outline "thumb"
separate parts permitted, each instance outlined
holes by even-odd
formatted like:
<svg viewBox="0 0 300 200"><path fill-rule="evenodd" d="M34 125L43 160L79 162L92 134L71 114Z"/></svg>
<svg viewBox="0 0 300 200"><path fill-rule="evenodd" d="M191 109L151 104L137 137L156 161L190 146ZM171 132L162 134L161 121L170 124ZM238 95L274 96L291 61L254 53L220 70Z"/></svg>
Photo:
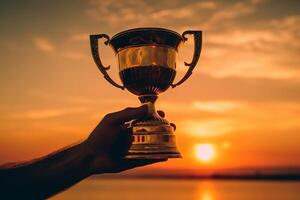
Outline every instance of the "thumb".
<svg viewBox="0 0 300 200"><path fill-rule="evenodd" d="M148 113L148 105L143 105L139 107L129 108L127 108L125 109L111 114L111 119L113 123L115 123L122 124L131 120L140 118L144 116Z"/></svg>

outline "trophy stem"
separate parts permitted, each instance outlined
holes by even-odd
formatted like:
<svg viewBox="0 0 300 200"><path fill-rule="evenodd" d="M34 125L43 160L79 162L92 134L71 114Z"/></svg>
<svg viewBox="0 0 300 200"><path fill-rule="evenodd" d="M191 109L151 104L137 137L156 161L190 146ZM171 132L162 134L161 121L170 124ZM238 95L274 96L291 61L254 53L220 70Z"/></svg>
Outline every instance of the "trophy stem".
<svg viewBox="0 0 300 200"><path fill-rule="evenodd" d="M155 107L155 103L158 97L157 95L143 95L139 96L139 99L142 104L150 103L150 106L147 108L149 108L148 113L148 117L152 116L152 117L156 118L160 118L160 117L157 112Z"/></svg>
<svg viewBox="0 0 300 200"><path fill-rule="evenodd" d="M152 102L154 104L158 97L157 95L142 95L138 97L140 98L139 99L141 102L142 103Z"/></svg>

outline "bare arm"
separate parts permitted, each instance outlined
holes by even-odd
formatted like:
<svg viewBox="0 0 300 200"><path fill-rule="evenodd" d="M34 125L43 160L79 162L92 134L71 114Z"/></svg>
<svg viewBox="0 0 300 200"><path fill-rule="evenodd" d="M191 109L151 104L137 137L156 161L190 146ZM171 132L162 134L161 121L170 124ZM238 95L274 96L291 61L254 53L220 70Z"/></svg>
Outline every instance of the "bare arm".
<svg viewBox="0 0 300 200"><path fill-rule="evenodd" d="M21 199L41 199L49 197L73 185L91 175L99 173L111 173L118 172L136 167L158 162L163 160L125 160L123 158L131 144L131 133L130 129L126 129L121 126L126 122L146 115L148 107L144 105L138 108L128 108L124 110L106 115L85 141L79 144L51 154L43 158L26 163L12 166L4 166L0 168L0 197L8 197L11 199L23 198Z"/></svg>

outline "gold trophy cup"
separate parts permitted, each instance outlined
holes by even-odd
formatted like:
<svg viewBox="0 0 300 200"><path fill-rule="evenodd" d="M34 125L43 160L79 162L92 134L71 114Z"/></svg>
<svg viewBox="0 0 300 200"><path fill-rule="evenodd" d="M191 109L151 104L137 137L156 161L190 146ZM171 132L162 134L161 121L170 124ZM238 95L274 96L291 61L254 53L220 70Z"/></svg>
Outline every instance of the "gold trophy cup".
<svg viewBox="0 0 300 200"><path fill-rule="evenodd" d="M90 35L90 42L93 59L106 80L114 86L123 90L126 89L132 93L139 96L140 103L149 103L153 106L150 113L145 118L133 120L131 124L133 132L133 142L127 154L126 158L131 159L151 159L174 158L180 158L181 155L176 146L176 142L174 133L174 129L167 120L159 116L156 111L154 105L159 93L166 91L170 86L173 88L181 84L189 78L199 59L201 51L202 41L202 31L186 31L181 35L171 30L160 28L137 28L124 31L117 34L110 39L108 35L102 34ZM98 45L98 39L105 38L104 44L112 47L118 57L119 65L119 73L123 86L120 85L111 79L107 72L110 66L104 67L100 59ZM185 75L178 82L173 84L174 79L176 75L176 59L179 46L187 40L186 35L192 34L194 38L194 55L191 63L185 63L188 69Z"/></svg>

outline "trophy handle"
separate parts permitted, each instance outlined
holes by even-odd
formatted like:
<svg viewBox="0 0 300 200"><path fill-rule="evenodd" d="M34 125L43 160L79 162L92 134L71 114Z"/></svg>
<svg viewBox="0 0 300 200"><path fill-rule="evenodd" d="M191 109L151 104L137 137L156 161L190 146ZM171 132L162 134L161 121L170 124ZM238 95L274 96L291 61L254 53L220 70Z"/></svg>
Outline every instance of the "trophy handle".
<svg viewBox="0 0 300 200"><path fill-rule="evenodd" d="M94 61L106 80L114 86L123 90L124 90L125 87L120 85L113 80L111 78L106 71L110 69L110 66L105 67L102 63L99 55L98 40L102 38L104 38L107 40L103 42L105 43L103 44L108 45L110 40L109 36L105 34L99 34L95 35L90 35L90 42L91 50Z"/></svg>
<svg viewBox="0 0 300 200"><path fill-rule="evenodd" d="M188 30L183 33L182 36L184 40L184 42L188 40L188 38L184 36L191 33L194 37L194 48L193 59L191 63L184 62L185 66L188 66L189 68L188 70L182 79L176 83L171 85L172 87L173 88L181 84L187 80L191 75L193 70L197 64L198 60L199 60L202 46L202 31L196 31Z"/></svg>

